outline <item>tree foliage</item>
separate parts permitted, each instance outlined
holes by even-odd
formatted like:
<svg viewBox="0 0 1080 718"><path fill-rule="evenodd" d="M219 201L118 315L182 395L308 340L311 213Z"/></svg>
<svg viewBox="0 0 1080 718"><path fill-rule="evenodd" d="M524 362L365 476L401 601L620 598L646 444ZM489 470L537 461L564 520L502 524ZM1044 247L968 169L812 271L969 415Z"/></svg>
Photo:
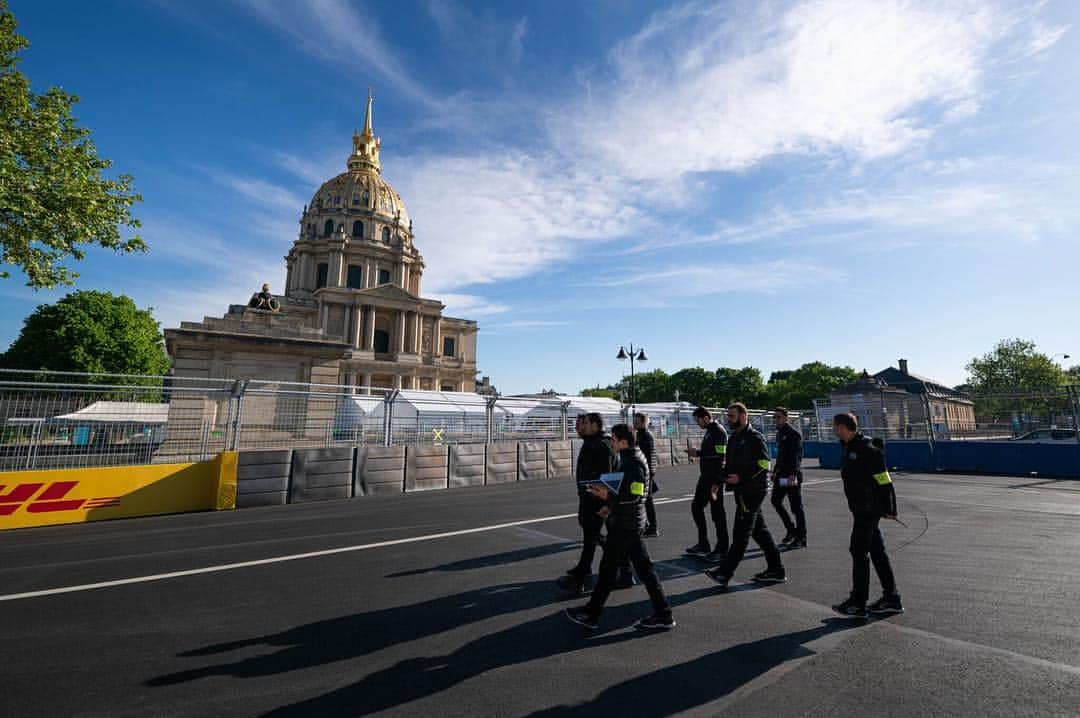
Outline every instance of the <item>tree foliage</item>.
<svg viewBox="0 0 1080 718"><path fill-rule="evenodd" d="M1034 342L1015 338L1000 341L989 353L974 359L966 366L969 376L967 383L975 393L1008 390L1040 388L1065 384L1068 376L1048 355L1038 352Z"/></svg>
<svg viewBox="0 0 1080 718"><path fill-rule="evenodd" d="M54 87L39 95L32 91L29 79L17 69L19 52L28 46L27 40L16 33L16 22L5 1L0 0L0 258L2 264L20 268L26 276L28 287L43 288L72 284L79 275L62 264L67 259L81 260L85 255L84 247L94 245L124 253L146 250L139 236L121 237L120 227L138 228L140 223L131 215L132 206L143 198L133 191L133 177L121 174L116 180L106 179L101 173L112 165L109 160L99 157L88 129L78 126L71 112L79 97ZM0 278L7 278L10 273L0 268Z"/></svg>
<svg viewBox="0 0 1080 718"><path fill-rule="evenodd" d="M855 380L857 373L850 367L831 366L820 362L811 362L796 369L773 372L766 384L760 371L753 367L733 368L725 366L713 371L698 367L686 368L669 375L661 369L637 374L634 378L638 403L645 403L674 401L677 390L680 400L711 407L725 406L738 400L754 408L770 408L777 405L783 405L793 409L809 409L813 407L813 399L825 397L836 388ZM618 382L605 388L588 389L581 393L586 396L629 397L630 376L626 375Z"/></svg>
<svg viewBox="0 0 1080 718"><path fill-rule="evenodd" d="M150 310L140 310L131 298L98 291L76 291L65 296L54 304L42 304L26 319L19 335L7 352L0 356L0 366L11 369L147 375L163 376L168 370L170 363L162 344L162 333Z"/></svg>

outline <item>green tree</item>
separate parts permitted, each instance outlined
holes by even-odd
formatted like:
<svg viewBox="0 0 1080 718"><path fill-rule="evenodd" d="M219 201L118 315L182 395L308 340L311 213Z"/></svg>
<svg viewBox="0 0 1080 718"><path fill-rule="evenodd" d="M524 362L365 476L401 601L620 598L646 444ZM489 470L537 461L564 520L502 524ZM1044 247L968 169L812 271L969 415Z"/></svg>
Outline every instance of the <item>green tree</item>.
<svg viewBox="0 0 1080 718"><path fill-rule="evenodd" d="M16 21L5 0L0 0L0 259L0 263L21 268L27 278L27 285L36 288L50 288L59 284L70 285L79 275L61 264L66 259L82 260L85 246L94 245L124 253L146 250L144 242L137 236L121 237L120 226L135 228L140 226L129 210L143 198L133 191L133 177L123 174L113 181L101 175L112 163L99 156L86 128L79 127L70 111L79 97L54 87L41 94L33 93L29 79L17 69L19 52L28 46L27 40L16 33ZM8 278L9 272L0 269L0 278Z"/></svg>
<svg viewBox="0 0 1080 718"><path fill-rule="evenodd" d="M1066 372L1067 383L1072 384L1080 384L1080 364L1069 368Z"/></svg>
<svg viewBox="0 0 1080 718"><path fill-rule="evenodd" d="M1000 341L991 352L972 360L966 367L969 377L967 382L975 393L993 391L1039 388L1061 385L1066 382L1067 374L1047 355L1036 351L1036 343L1016 338Z"/></svg>
<svg viewBox="0 0 1080 718"><path fill-rule="evenodd" d="M765 392L765 386L761 372L753 367L746 367L738 369L723 367L716 370L715 374L714 391L717 401L716 406L726 406L736 402L741 402L751 408L755 408L762 403Z"/></svg>
<svg viewBox="0 0 1080 718"><path fill-rule="evenodd" d="M619 399L619 398L617 389L610 387L600 388L602 387L596 386L598 387L585 389L580 392L581 397L588 397Z"/></svg>
<svg viewBox="0 0 1080 718"><path fill-rule="evenodd" d="M703 406L713 407L719 403L718 396L716 392L716 373L700 367L693 367L680 370L671 376L671 383L672 395L676 389L680 392L680 401L686 401Z"/></svg>
<svg viewBox="0 0 1080 718"><path fill-rule="evenodd" d="M127 374L161 376L169 370L170 362L163 348L161 331L150 310L139 310L131 298L98 291L75 291L51 305L42 304L26 319L19 335L7 352L0 356L0 366L11 369Z"/></svg>
<svg viewBox="0 0 1080 718"><path fill-rule="evenodd" d="M858 374L853 368L846 366L831 366L819 361L804 364L796 370L775 372L771 374L766 393L765 407L784 406L791 409L811 409L815 398L825 398L833 391L856 380Z"/></svg>

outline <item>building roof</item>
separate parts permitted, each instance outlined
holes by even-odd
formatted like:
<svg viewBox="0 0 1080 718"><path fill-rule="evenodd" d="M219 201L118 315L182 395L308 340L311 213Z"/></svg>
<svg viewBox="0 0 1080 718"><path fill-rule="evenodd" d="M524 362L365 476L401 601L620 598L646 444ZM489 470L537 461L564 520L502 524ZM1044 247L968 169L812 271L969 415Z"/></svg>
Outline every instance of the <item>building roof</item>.
<svg viewBox="0 0 1080 718"><path fill-rule="evenodd" d="M926 394L933 398L970 402L971 400L968 394L953 389L928 378L892 367L889 367L876 373L874 378L892 387L896 387L913 394Z"/></svg>

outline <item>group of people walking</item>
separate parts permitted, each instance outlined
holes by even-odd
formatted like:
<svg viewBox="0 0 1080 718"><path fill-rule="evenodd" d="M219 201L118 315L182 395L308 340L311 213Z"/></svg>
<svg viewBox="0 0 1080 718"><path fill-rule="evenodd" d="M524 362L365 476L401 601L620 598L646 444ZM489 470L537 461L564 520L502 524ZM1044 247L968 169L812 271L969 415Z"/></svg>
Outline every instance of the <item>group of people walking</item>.
<svg viewBox="0 0 1080 718"><path fill-rule="evenodd" d="M697 459L701 470L690 507L698 541L685 550L685 555L713 565L705 573L725 592L752 539L762 549L767 569L752 576L755 583L766 585L788 581L779 546L790 549L807 548L807 528L802 496L802 437L790 423L787 409L774 410L777 458L774 466L765 437L750 424L747 408L740 402L726 408L726 429L702 406L692 414L703 435L699 449L690 449L690 456ZM578 562L559 582L577 595L586 593L597 546L604 550L590 599L583 607L567 609L567 618L588 628L596 628L605 603L613 589L644 583L653 606L653 613L634 624L641 630L666 630L677 625L643 539L660 535L653 498L657 492L655 443L646 414L635 413L632 426L618 424L606 433L602 415L593 413L578 416L576 430L583 442L576 463L579 504L578 519L583 532L583 548ZM849 597L832 608L841 615L855 617L901 613L903 608L879 526L881 518L897 518L895 490L885 464L883 445L860 433L855 416L840 413L833 419L833 431L843 447L842 480L853 523L849 548L853 561L853 587ZM787 531L778 547L767 526L761 510L771 487L771 502ZM883 597L869 606L869 567L872 562L883 587ZM732 493L736 509L729 536L724 494ZM709 543L706 505L716 530L716 543Z"/></svg>

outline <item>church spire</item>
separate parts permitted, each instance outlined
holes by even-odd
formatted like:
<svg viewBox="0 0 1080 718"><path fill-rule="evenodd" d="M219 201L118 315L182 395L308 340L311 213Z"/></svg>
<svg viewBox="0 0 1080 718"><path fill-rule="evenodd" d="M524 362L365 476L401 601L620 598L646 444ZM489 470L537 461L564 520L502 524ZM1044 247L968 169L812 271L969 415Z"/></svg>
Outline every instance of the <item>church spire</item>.
<svg viewBox="0 0 1080 718"><path fill-rule="evenodd" d="M379 158L381 143L380 139L374 136L373 127L373 96L369 87L369 90L362 133L353 133L353 150L347 161L347 167L352 172L381 174L381 164Z"/></svg>

